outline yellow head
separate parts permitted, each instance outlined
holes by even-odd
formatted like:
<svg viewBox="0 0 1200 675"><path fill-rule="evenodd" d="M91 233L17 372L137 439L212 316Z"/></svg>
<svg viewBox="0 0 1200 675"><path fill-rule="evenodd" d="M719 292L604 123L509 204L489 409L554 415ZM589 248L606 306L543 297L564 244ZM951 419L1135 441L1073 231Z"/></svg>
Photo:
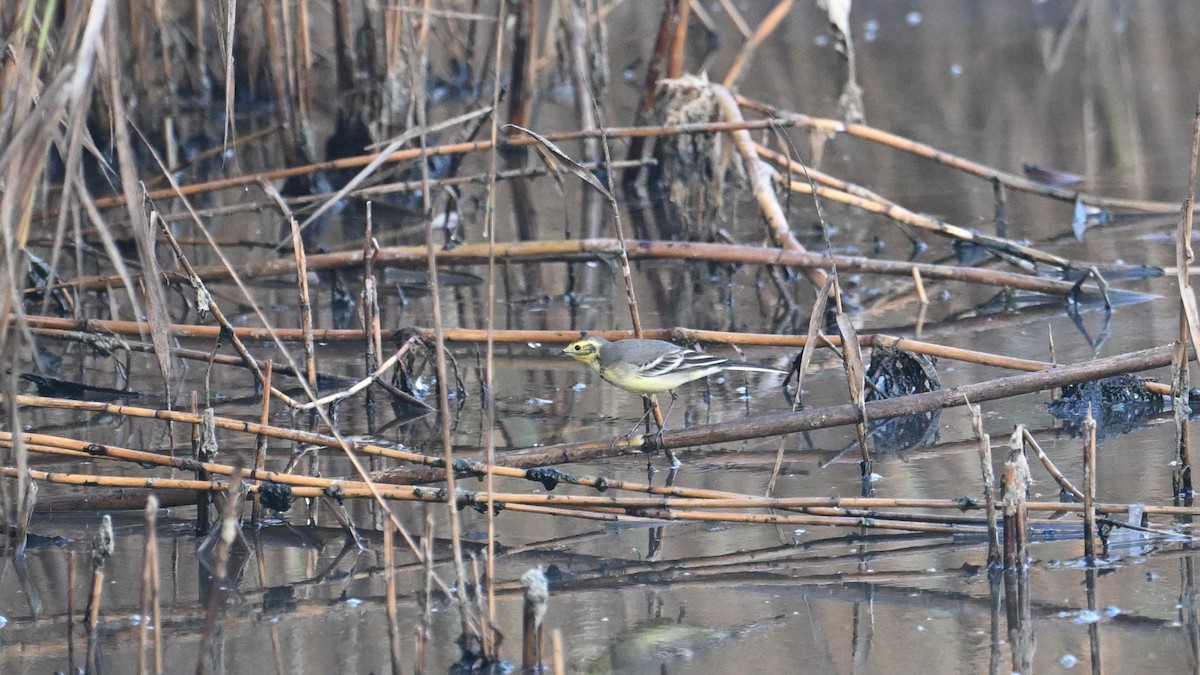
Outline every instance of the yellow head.
<svg viewBox="0 0 1200 675"><path fill-rule="evenodd" d="M599 353L601 348L609 342L603 338L585 335L580 339L572 342L565 348L560 353L571 357L577 361L585 364L594 369L599 370Z"/></svg>

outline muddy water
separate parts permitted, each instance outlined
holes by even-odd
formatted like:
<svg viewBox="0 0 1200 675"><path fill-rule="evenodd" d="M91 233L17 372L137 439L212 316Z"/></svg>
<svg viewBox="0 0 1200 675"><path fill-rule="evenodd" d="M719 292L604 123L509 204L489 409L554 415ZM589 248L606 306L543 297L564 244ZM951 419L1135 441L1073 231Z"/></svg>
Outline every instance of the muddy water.
<svg viewBox="0 0 1200 675"><path fill-rule="evenodd" d="M569 668L577 672L1011 672L1027 661L1035 671L1192 672L1199 666L1193 554L1180 544L1117 547L1100 576L1083 569L1078 539L1034 543L1024 620L1012 595L984 572L985 549L978 540L833 528L689 523L652 529L508 512L497 518L498 620L512 656L520 650L520 573L540 564L553 576L548 626L563 631ZM983 3L942 1L856 3L853 24L868 123L1010 172L1029 162L1084 175L1083 190L1112 196L1180 201L1185 193L1187 146L1195 100L1200 5L1173 2ZM219 672L386 672L389 666L381 552L375 535L366 550L347 547L328 509L297 504L289 522L252 532L211 648ZM1151 301L1070 316L1060 303L991 312L980 308L995 294L987 289L931 284L932 303L922 315L905 281L850 278L860 305L857 327L1008 355L1073 362L1167 343L1178 330L1172 280L1116 280L1116 287L1159 295ZM34 531L62 539L33 548L23 566L0 562L0 673L41 673L68 668L67 597L79 613L89 582L88 551L98 512L39 515ZM550 355L554 344L497 347L497 448L512 449L626 434L642 412L639 400ZM636 264L637 293L646 325L768 332L803 332L811 290L800 280L784 282L802 307L780 312L777 287L758 270L673 262ZM839 136L825 147L822 169L870 187L916 211L992 231L992 185L863 141ZM596 329L628 327L623 287L606 264L507 268L496 310L500 327ZM789 110L832 116L839 91L838 62L821 15L803 2L752 61L741 92ZM1071 238L1072 205L1014 193L1009 200L1010 234L1077 260L1173 265L1170 219L1125 219ZM193 669L209 586L193 532L194 508L163 511L158 534L166 662L171 673ZM952 498L978 495L978 462L965 412L944 411L933 445L879 454L875 492L886 497ZM1101 443L1098 483L1101 501L1169 503L1174 429L1164 417ZM100 649L107 673L135 670L143 531L141 515L116 514L117 547L105 581ZM860 491L852 428L788 438L777 496L855 496ZM685 386L669 420L672 426L716 422L789 409L776 377L738 376ZM686 451L678 484L760 495L765 488L780 442L766 439ZM623 3L609 18L614 87L606 110L615 124L627 124L657 11L650 3ZM23 419L28 428L131 447L188 452L187 432L111 418L36 410ZM1049 416L1042 393L985 405L985 429L1001 442L1018 422L1028 426L1067 476L1079 482L1081 443ZM738 241L759 242L764 234L752 201L731 202L718 218L697 209L681 220L638 197L623 203L627 225L651 236L669 228L726 228ZM340 431L440 454L440 434L435 417L399 425L386 405L370 411L359 401L338 410ZM826 204L838 250L902 259L910 252L906 238L887 222ZM454 443L463 454L477 452L484 440L478 378L482 347L453 347L466 394L455 401ZM533 181L538 229L549 239L580 228L579 190ZM431 324L428 293L403 279L385 285L384 327ZM485 288L460 278L443 286L443 311L449 326L483 327ZM406 669L411 668L423 575L404 551L398 580ZM246 375L218 369L213 375L219 415L257 417L257 404ZM457 612L447 604L433 606L430 670L441 672L456 658ZM111 362L51 343L64 372L100 385L118 381ZM844 378L830 360L807 380L809 406L845 402ZM288 288L257 285L254 296L274 325L294 325L294 296ZM358 345L323 345L319 354L322 371L357 378L362 361ZM534 114L539 132L576 128L569 97L545 98ZM217 233L277 237L278 220L266 213L214 222ZM629 457L570 469L629 480L646 479L646 459ZM328 249L357 248L361 222L344 214L321 241ZM706 62L710 73L723 74L737 50L735 32L712 2L725 42ZM994 368L942 362L943 387L1002 375ZM353 473L343 458L310 452L298 459L303 470L331 477ZM444 508L433 508L440 578L452 579ZM38 457L35 468L87 473L141 470ZM819 247L812 208L796 200L790 212L798 237ZM517 224L509 189L498 191L500 238L514 238ZM328 276L315 285L319 326L336 326ZM417 240L411 220L386 215L380 236L393 241ZM462 519L469 550L485 541L486 520L467 509ZM157 394L152 361L134 359L133 386ZM426 508L401 503L395 511L411 533L423 530ZM953 259L948 242L926 234L922 261ZM370 505L349 502L348 513L368 531L380 518ZM175 391L203 391L204 367L191 364ZM271 444L269 466L281 469L298 456L296 447ZM758 348L747 359L784 366L794 353ZM250 453L253 440L231 436L221 458ZM1058 488L1037 469L1034 495L1054 500ZM754 23L769 3L740 3ZM481 226L466 217L464 237L479 242ZM258 317L230 306L227 313L252 326ZM529 491L530 484L499 481L500 491ZM46 500L82 491L43 488ZM82 663L83 638L75 638L74 664ZM276 412L276 425L305 423ZM227 299L241 297L232 285L218 287ZM262 257L234 250L237 260Z"/></svg>

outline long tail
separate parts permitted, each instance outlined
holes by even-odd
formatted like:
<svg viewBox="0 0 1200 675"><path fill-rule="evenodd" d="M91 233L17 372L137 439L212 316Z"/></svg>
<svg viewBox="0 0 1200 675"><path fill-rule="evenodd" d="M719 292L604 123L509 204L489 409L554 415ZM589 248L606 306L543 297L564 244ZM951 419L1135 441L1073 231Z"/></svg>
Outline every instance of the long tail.
<svg viewBox="0 0 1200 675"><path fill-rule="evenodd" d="M753 372L759 372L783 374L787 374L790 372L765 365L748 363L743 362L730 361L722 365L724 370L731 370Z"/></svg>

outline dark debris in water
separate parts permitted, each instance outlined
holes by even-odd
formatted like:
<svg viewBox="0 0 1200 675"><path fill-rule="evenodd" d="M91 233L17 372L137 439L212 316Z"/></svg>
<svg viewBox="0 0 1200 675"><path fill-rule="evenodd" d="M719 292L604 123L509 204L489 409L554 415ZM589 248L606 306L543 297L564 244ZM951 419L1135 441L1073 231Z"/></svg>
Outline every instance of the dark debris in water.
<svg viewBox="0 0 1200 675"><path fill-rule="evenodd" d="M141 394L135 391L114 389L25 373L20 378L30 382L36 386L39 396L58 398L64 398L79 401L86 401L103 402L141 398Z"/></svg>
<svg viewBox="0 0 1200 675"><path fill-rule="evenodd" d="M869 401L879 400L939 390L940 382L934 358L909 352L890 346L880 346L873 349L866 375L869 384L865 399ZM902 451L936 442L941 410L933 410L925 413L872 421L871 434L879 449L887 451Z"/></svg>
<svg viewBox="0 0 1200 675"><path fill-rule="evenodd" d="M1047 405L1050 414L1067 423L1063 426L1073 435L1082 435L1083 423L1089 410L1097 423L1097 438L1108 438L1127 433L1143 425L1147 418L1162 411L1164 406L1163 397L1148 390L1145 385L1146 379L1128 374L1063 387L1061 396Z"/></svg>
<svg viewBox="0 0 1200 675"><path fill-rule="evenodd" d="M259 487L260 503L266 507L280 513L288 511L291 507L294 499L292 488L288 485L279 483L269 482L265 482Z"/></svg>

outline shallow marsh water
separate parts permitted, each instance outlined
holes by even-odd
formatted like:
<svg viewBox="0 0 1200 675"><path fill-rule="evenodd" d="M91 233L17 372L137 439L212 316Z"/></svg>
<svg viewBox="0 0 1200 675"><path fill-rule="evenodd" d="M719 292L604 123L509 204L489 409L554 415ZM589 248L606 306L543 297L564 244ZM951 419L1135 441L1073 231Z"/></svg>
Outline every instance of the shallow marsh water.
<svg viewBox="0 0 1200 675"><path fill-rule="evenodd" d="M652 673L802 672L951 673L1016 670L1002 586L989 581L981 541L850 529L680 523L656 530L507 512L497 518L498 619L511 657L520 650L520 573L541 564L553 575L547 626L564 632L569 671ZM1167 1L986 3L945 1L856 3L852 14L868 123L1004 170L1032 162L1086 176L1081 189L1110 196L1183 201L1200 55L1200 4ZM385 672L389 669L382 555L376 535L367 551L348 548L328 511L306 527L307 508L298 502L285 525L247 532L249 561L231 588L213 646L218 672ZM1099 575L1083 569L1081 543L1076 539L1035 543L1030 574L1032 665L1034 671L1193 672L1200 667L1194 554L1183 544L1117 548ZM1073 319L1062 303L969 317L994 292L958 284L930 284L934 300L917 328L918 305L904 280L862 277L856 327L1007 355L1049 360L1048 335L1061 363L1167 344L1179 328L1171 278L1114 282L1157 299L1118 307L1110 317L1090 306ZM497 450L620 436L642 415L639 399L552 355L557 345L497 345ZM77 613L87 587L89 544L99 513L38 515L33 531L60 540L31 549L23 566L0 561L0 673L43 673L67 668L66 590L71 580ZM803 333L808 311L780 312L772 284L757 268L657 261L634 264L639 302L647 326ZM616 271L605 265L507 267L496 310L499 327L585 330L629 327L623 289ZM878 146L840 136L827 145L822 169L867 186L919 212L991 231L992 185ZM838 95L837 60L820 12L802 3L753 59L741 92L784 109L831 116ZM1071 238L1072 205L1011 193L1009 233L1076 260L1174 265L1171 218L1128 220L1088 231L1082 244ZM968 414L954 408L940 415L937 445L878 454L877 496L947 498L979 495L978 463ZM188 507L160 517L164 646L170 673L193 670L208 588ZM1098 483L1100 501L1170 503L1174 431L1168 415L1101 444ZM118 543L106 583L101 636L102 663L108 673L135 671L143 535L139 511L114 517ZM856 496L860 487L852 427L790 437L776 496ZM739 375L684 387L668 421L673 427L789 410L776 376ZM764 491L779 443L771 439L687 450L677 484L755 494ZM1081 444L1046 413L1044 392L984 405L985 429L1002 443L1017 422L1028 426L1067 476L1079 479ZM647 54L659 7L627 1L609 17L616 82L607 111L614 124L629 124L638 89L619 76ZM28 429L80 434L93 442L154 449L167 446L162 424L33 410L22 420ZM441 453L436 417L397 426L385 405L369 412L358 399L337 411L341 432ZM910 247L894 225L826 204L838 249L904 260ZM482 346L452 345L467 396L453 401L455 449L470 456L484 446L479 380ZM548 178L533 182L539 228L550 234L579 227L578 186L568 183L564 199ZM450 327L484 326L484 285L443 285L443 312ZM384 327L430 326L428 294L385 285ZM212 389L233 399L217 403L218 414L255 419L258 407L249 377L239 371L216 370ZM398 577L404 656L411 663L422 571L408 564ZM435 607L429 670L441 673L457 657L455 608ZM818 407L847 401L842 372L824 355L826 367L806 377L806 403ZM116 381L112 363L49 343L67 372L99 385ZM757 208L745 198L717 221L741 242L763 239ZM363 366L358 344L321 346L321 371L357 379ZM294 326L294 293L262 284L253 287L272 324ZM267 213L214 223L227 236L275 237L278 219ZM645 480L646 459L627 457L568 469L629 480ZM546 99L533 118L539 133L577 127L570 103ZM996 369L942 361L938 368L946 388L999 376ZM347 216L329 227L323 246L358 249L361 224ZM792 202L793 228L807 245L821 247L807 199ZM300 459L324 477L353 474L345 459L324 451ZM444 507L430 507L437 522L439 575L452 578ZM510 191L498 187L499 240L516 238ZM38 458L34 468L79 472L138 469ZM318 326L333 326L328 276L315 284ZM628 221L666 228L644 199L625 202ZM486 539L486 520L469 509L462 513L467 543L477 547ZM133 387L156 394L154 363L134 360ZM395 511L411 533L423 530L425 507L400 503ZM753 347L744 358L786 367L793 352ZM928 235L921 261L951 258L948 242ZM380 522L371 504L349 501L348 512L360 525ZM723 73L737 48L730 37L709 63L710 72ZM202 390L205 367L191 364L176 391ZM296 451L289 443L271 443L269 467L285 467ZM1054 500L1058 488L1037 470L1034 494ZM221 456L251 453L250 441L239 436ZM755 22L769 3L739 3ZM501 491L530 491L530 483L499 480ZM466 222L466 240L481 241L480 225ZM175 451L188 453L187 435L175 430ZM43 499L84 492L44 488ZM801 279L789 287L799 298L810 292ZM278 411L274 424L304 424ZM235 319L251 326L258 320L248 311ZM1100 610L1086 613L1090 589ZM194 263L212 262L197 246Z"/></svg>

